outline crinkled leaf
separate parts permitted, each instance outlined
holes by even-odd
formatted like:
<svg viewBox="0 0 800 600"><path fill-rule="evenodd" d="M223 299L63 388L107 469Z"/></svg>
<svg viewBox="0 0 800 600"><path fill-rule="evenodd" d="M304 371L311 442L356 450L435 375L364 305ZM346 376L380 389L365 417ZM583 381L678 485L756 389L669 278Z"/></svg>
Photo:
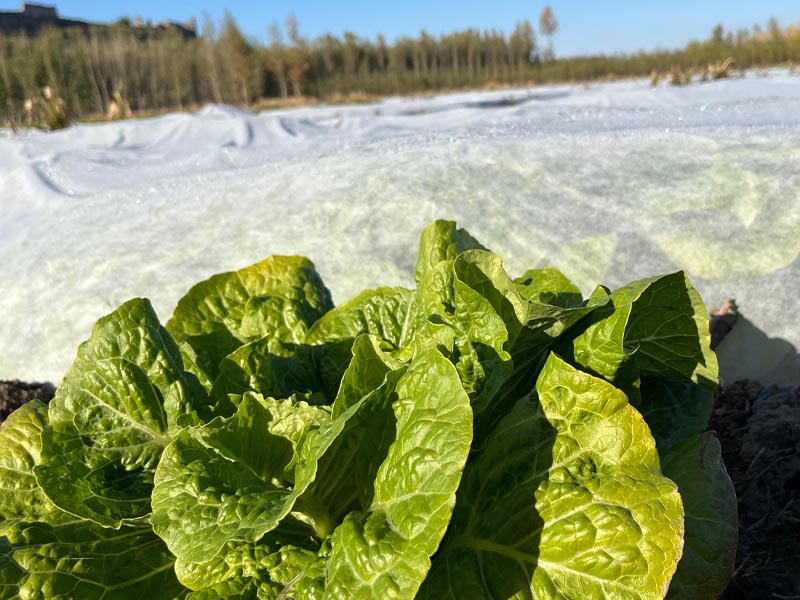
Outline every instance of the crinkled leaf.
<svg viewBox="0 0 800 600"><path fill-rule="evenodd" d="M472 434L471 411L468 398L461 386L455 369L436 349L429 349L418 355L397 385L397 399L393 406L396 419L396 436L375 476L373 500L365 513L352 512L333 533L325 598L414 598L430 566L430 557L437 548L449 522L462 472L469 452Z"/></svg>
<svg viewBox="0 0 800 600"><path fill-rule="evenodd" d="M518 398L529 392L552 344L567 330L595 310L595 306L566 308L525 300L514 283L505 272L498 256L482 250L470 250L462 253L453 262L441 262L420 285L420 296L429 318L428 331L444 348L453 348L450 358L458 369L464 386L471 398L475 416L475 436L479 443Z"/></svg>
<svg viewBox="0 0 800 600"><path fill-rule="evenodd" d="M181 355L185 371L195 376L198 382L206 392L210 392L213 382L209 375L210 369L208 365L201 366L205 355L199 355L191 345L187 341L183 341L179 345Z"/></svg>
<svg viewBox="0 0 800 600"><path fill-rule="evenodd" d="M267 337L241 346L222 360L219 366L219 374L211 389L211 397L222 406L229 396L239 396L249 391L257 392L266 397L287 398L295 394L330 393L330 387L325 380L324 368L320 363L322 359L321 353L313 347L302 345L291 348L279 348ZM227 415L222 408L219 412L224 416L230 416L233 407L229 406Z"/></svg>
<svg viewBox="0 0 800 600"><path fill-rule="evenodd" d="M367 334L379 339L383 349L409 357L413 354L413 346L416 336L426 329L425 313L415 292L400 287L366 290L353 299L333 309L317 321L306 336L305 342L313 346L317 369L325 389L338 388L349 361L351 349L355 353L354 342L359 336Z"/></svg>
<svg viewBox="0 0 800 600"><path fill-rule="evenodd" d="M452 599L485 597L584 598L662 598L681 554L683 515L681 501L674 484L661 475L655 443L639 413L629 405L624 394L606 382L577 370L551 353L536 384L537 395L521 399L494 431L483 451L467 466L450 528L419 598Z"/></svg>
<svg viewBox="0 0 800 600"><path fill-rule="evenodd" d="M213 384L210 395L214 398L226 396L230 394L241 395L249 391L253 391L266 396L272 396L283 397L278 385L276 376L273 370L273 356L270 352L271 344L269 338L263 338L239 347L221 361L219 365L219 373Z"/></svg>
<svg viewBox="0 0 800 600"><path fill-rule="evenodd" d="M146 598L150 600L174 600L185 597L186 589L178 583L173 570L174 558L170 555L162 541L148 528L124 527L118 530L107 529L86 521L74 521L55 525L40 523L17 523L5 530L0 544L0 598L24 598L28 600L115 600L123 598ZM7 595L14 587L17 595Z"/></svg>
<svg viewBox="0 0 800 600"><path fill-rule="evenodd" d="M371 334L389 343L395 349L403 348L412 342L414 334L419 331L425 319L420 315L414 292L404 288L392 288L384 287L373 290L366 290L351 300L331 310L318 320L310 330L305 341L309 344L319 344L339 340L353 340L361 334Z"/></svg>
<svg viewBox="0 0 800 600"><path fill-rule="evenodd" d="M453 266L458 284L463 284L476 292L486 299L494 310L502 319L509 333L509 339L515 338L528 316L527 303L505 271L500 257L490 252L481 250L471 250L463 253L454 261Z"/></svg>
<svg viewBox="0 0 800 600"><path fill-rule="evenodd" d="M476 432L476 439L483 439L499 420L505 416L518 399L530 393L549 353L562 337L568 337L567 331L574 327L579 328L584 319L596 309L597 305L566 308L531 301L527 306L527 313L524 325L509 345L513 368L512 372L492 402L492 412L484 418Z"/></svg>
<svg viewBox="0 0 800 600"><path fill-rule="evenodd" d="M301 510L313 518L319 538L325 538L342 517L355 506L366 507L372 502L376 472L395 437L395 415L391 404L397 399L396 388L397 381L405 371L405 367L380 350L377 338L361 335L353 345L353 360L344 375L339 392L332 408L334 420L331 424L342 422L342 433L332 438L327 428L311 431L303 447L295 477L310 481L308 490L301 498ZM326 444L321 452L320 443ZM310 460L304 460L306 454Z"/></svg>
<svg viewBox="0 0 800 600"><path fill-rule="evenodd" d="M5 520L48 521L59 520L64 514L55 507L40 488L35 478L33 469L41 460L42 431L47 424L47 406L37 400L33 400L14 411L0 426L0 522Z"/></svg>
<svg viewBox="0 0 800 600"><path fill-rule="evenodd" d="M720 443L711 432L691 437L678 446L661 455L664 474L672 479L678 486L685 508L685 533L683 555L671 583L667 597L682 600L703 600L719 597L725 589L732 575L737 543L737 502L733 486L722 461Z"/></svg>
<svg viewBox="0 0 800 600"><path fill-rule="evenodd" d="M339 390L333 404L333 416L339 416L349 408L363 398L379 389L385 382L387 375L392 371L401 369L403 364L380 349L380 341L372 336L363 335L356 339L352 348L353 359L342 378Z"/></svg>
<svg viewBox="0 0 800 600"><path fill-rule="evenodd" d="M281 433L276 432L273 426L275 418L270 408L280 404L274 403L268 404L255 394L249 394L244 397L235 414L224 423L219 419L203 427L193 430L193 436L206 447L213 447L221 457L244 467L262 480L271 481L282 481L287 465L291 462L294 440L282 434L287 429L279 426ZM284 411L289 411L297 408L289 399L281 402ZM285 424L285 412L281 416L281 425Z"/></svg>
<svg viewBox="0 0 800 600"><path fill-rule="evenodd" d="M473 249L486 249L464 229L458 229L454 221L438 220L426 226L422 233L416 270L416 279L418 286L440 262L453 260L462 252Z"/></svg>
<svg viewBox="0 0 800 600"><path fill-rule="evenodd" d="M291 343L301 342L309 327L333 306L330 294L310 260L300 257L274 256L261 262L237 271L219 274L193 286L180 301L166 327L179 342L188 341L197 355L196 363L212 381L217 378L219 362L243 343L266 337L278 342Z"/></svg>
<svg viewBox="0 0 800 600"><path fill-rule="evenodd" d="M616 380L618 373L629 358L624 347L626 327L633 308L633 302L641 296L653 280L642 280L631 283L611 294L606 288L598 287L589 298L588 305L597 307L592 315L591 322L585 330L572 341L572 351L576 364L580 365L612 382Z"/></svg>
<svg viewBox="0 0 800 600"><path fill-rule="evenodd" d="M172 434L180 428L177 424L178 418L203 410L208 401L196 377L185 371L180 349L170 334L161 324L149 300L137 298L128 301L108 315L99 319L93 328L91 337L78 348L76 360L67 372L50 405L50 420L54 420L54 407L59 413L62 404L72 405L77 402L59 401L59 391L66 386L82 388L95 365L103 361L131 363L141 370L161 397L168 430ZM133 406L117 407L135 412L140 408Z"/></svg>
<svg viewBox="0 0 800 600"><path fill-rule="evenodd" d="M522 276L514 280L515 285L522 296L527 300L542 304L547 304L564 308L579 307L583 301L580 289L570 282L568 278L555 268L547 266L541 269L530 269Z"/></svg>
<svg viewBox="0 0 800 600"><path fill-rule="evenodd" d="M384 385L377 391L371 388L360 398L341 411L318 428L310 429L294 455L292 440L268 428L274 418L267 407L246 394L235 415L229 419L217 419L204 427L183 433L167 449L158 468L153 496L154 526L173 552L183 561L199 563L209 561L229 541L255 542L274 529L294 510L308 520L307 535L315 534L323 540L336 524L329 510L333 505L341 511L349 507L349 502L337 506L341 493L351 497L360 491L351 485L342 486L341 482L361 471L361 462L351 464L342 458L354 454L341 448L359 448L374 414L381 413L394 388L393 383ZM356 359L347 372L369 371L386 363L379 361L361 362ZM296 465L291 476L282 473L290 463ZM324 491L318 495L312 490L304 494L312 484ZM380 448L370 447L372 457L380 452ZM372 435L382 435L380 427L374 427ZM331 482L318 475L318 471L330 476ZM380 376L382 380L388 369L384 366ZM362 376L353 376L353 381L364 380ZM229 451L233 445L242 450ZM371 479L361 485L371 486Z"/></svg>
<svg viewBox="0 0 800 600"><path fill-rule="evenodd" d="M331 419L331 407L326 405L319 406L310 404L304 400L294 396L287 399L262 398L254 395L263 406L271 413L272 419L269 424L269 430L272 434L281 436L289 440L293 448L293 458L285 468L283 476L287 481L293 482L294 478L293 470L298 460L300 446L309 432L319 428Z"/></svg>
<svg viewBox="0 0 800 600"><path fill-rule="evenodd" d="M10 415L0 429L0 484L4 488L0 503L0 599L110 599L146 596L155 600L181 598L186 591L177 582L172 572L173 560L159 538L148 528L124 528L118 531L103 528L89 521L80 521L55 507L38 486L32 471L41 459L41 434L47 423L47 406L33 400Z"/></svg>
<svg viewBox="0 0 800 600"><path fill-rule="evenodd" d="M489 299L460 280L454 262L440 262L440 263L426 274L419 287L418 294L421 309L427 317L426 332L445 352L458 371L465 389L469 395L477 418L485 410L500 387L511 373L510 356L505 347L509 339L509 332L506 324ZM496 301L503 297L501 291L491 295Z"/></svg>
<svg viewBox="0 0 800 600"><path fill-rule="evenodd" d="M572 340L569 350L575 363L605 378L627 393L634 405L642 411L663 451L689 436L702 432L707 424L716 391L718 372L716 357L711 349L706 310L699 296L683 273L678 273L634 282L610 294L603 288L598 288L588 303L598 306L590 318L591 322L582 334Z"/></svg>
<svg viewBox="0 0 800 600"><path fill-rule="evenodd" d="M162 486L162 476L173 464L172 449L187 443L188 431L167 449L158 470L155 496L163 495L163 501L154 497L155 525L179 557L180 578L192 588L205 581L211 585L252 585L252 581L280 583L288 597L319 598L323 584L329 597L358 597L391 584L398 585L403 597L411 598L427 572L430 557L445 531L471 440L471 413L468 399L451 364L433 347L420 352L408 370L380 351L377 339L364 336L356 340L353 359L333 408L335 418L308 432L300 448L294 487L270 488L276 473L264 474L255 457L242 457L243 451L225 453L237 460L224 465L226 478L213 474L215 460L207 451L218 452L219 442L203 437L209 448L190 448L197 460L192 466L192 455L185 451L181 463L188 466ZM377 559L368 564L352 564L339 553L349 555L363 537L363 521L388 522L381 544L398 559L393 568ZM282 553L280 563L266 557L249 577L238 571L241 559L226 555L240 551L243 544L277 545ZM170 521L170 501L173 515L185 514L183 492L170 491L170 487L206 490L207 494L192 501L185 524ZM332 550L316 559L313 550L302 546L302 540L323 540L333 530ZM191 434L194 442L200 432L218 423L221 430L232 431L231 421L219 420ZM361 589L355 596L341 593L349 581ZM294 528L294 544L286 545L287 527ZM244 450L254 442L246 437L236 443ZM252 401L244 396L237 415ZM223 511L216 508L228 499L232 503ZM284 506L269 505L275 495ZM245 473L239 473L238 464L250 465ZM218 545L208 542L212 537L223 542ZM290 545L298 550L289 556ZM228 514L237 518L226 522Z"/></svg>
<svg viewBox="0 0 800 600"><path fill-rule="evenodd" d="M204 563L188 563L179 559L174 568L180 581L188 588L202 592L189 596L189 598L275 598L288 587L291 597L297 598L301 590L317 589L321 592L324 585L324 560L319 557L316 548L299 547L303 541L301 537L279 530L268 535L268 539L258 543L228 542L213 559Z"/></svg>
<svg viewBox="0 0 800 600"><path fill-rule="evenodd" d="M206 403L205 394L194 378L183 371L180 352L166 330L161 326L148 300L134 299L98 321L89 340L79 347L77 359L65 376L49 408L49 424L42 433L42 463L34 469L38 482L52 502L63 510L106 526L117 527L125 520L142 518L149 514L153 474L161 453L172 435L180 429L182 417L193 423L195 411Z"/></svg>
<svg viewBox="0 0 800 600"><path fill-rule="evenodd" d="M684 273L676 273L634 282L611 293L607 303L594 311L593 322L573 342L574 359L579 364L627 390L639 376L652 377L675 381L690 380L716 391L717 367L716 359L711 351L706 310ZM607 294L602 288L598 288L589 303L599 304ZM633 373L624 369L627 363L632 363Z"/></svg>
<svg viewBox="0 0 800 600"><path fill-rule="evenodd" d="M271 580L279 586L280 593L273 595L265 593L269 591L266 584L262 584L260 592L262 598L291 598L295 600L320 600L324 597L327 574L327 562L330 551L327 540L318 555L305 549L285 545L277 552L270 557L269 573Z"/></svg>
<svg viewBox="0 0 800 600"><path fill-rule="evenodd" d="M13 559L13 546L7 537L0 535L0 600L16 600L20 598L20 583L24 575L24 571Z"/></svg>
<svg viewBox="0 0 800 600"><path fill-rule="evenodd" d="M242 341L237 338L226 329L214 331L192 336L185 336L180 343L182 350L182 356L192 358L188 363L188 369L195 374L209 391L220 374L220 362L242 345ZM182 334L178 332L175 339L179 339ZM170 329L171 333L176 330Z"/></svg>
<svg viewBox="0 0 800 600"><path fill-rule="evenodd" d="M273 529L291 510L294 498L283 479L284 471L293 458L293 446L291 440L268 430L273 414L253 396L248 395L243 398L235 414L228 419L217 418L203 427L183 432L167 447L157 470L152 498L154 528L176 556L191 562L209 561L229 540L256 541L265 533Z"/></svg>
<svg viewBox="0 0 800 600"><path fill-rule="evenodd" d="M237 582L226 581L226 582L214 585L214 586L190 593L186 596L186 600L259 600L258 591L258 586L254 583L250 581L245 584Z"/></svg>

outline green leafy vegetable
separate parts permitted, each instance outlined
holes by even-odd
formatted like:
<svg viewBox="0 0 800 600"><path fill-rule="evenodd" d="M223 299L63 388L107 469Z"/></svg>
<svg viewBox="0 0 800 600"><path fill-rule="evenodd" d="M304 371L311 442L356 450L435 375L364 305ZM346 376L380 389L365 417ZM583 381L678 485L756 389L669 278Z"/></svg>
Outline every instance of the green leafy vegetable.
<svg viewBox="0 0 800 600"><path fill-rule="evenodd" d="M416 267L416 280L418 284L441 262L447 262L456 259L458 255L468 250L477 249L484 249L484 247L464 229L458 229L455 222L440 220L429 225L422 232L418 259Z"/></svg>
<svg viewBox="0 0 800 600"><path fill-rule="evenodd" d="M545 267L541 269L529 270L521 277L514 280L516 287L526 300L567 308L578 306L582 304L583 300L580 289L573 284L561 273L553 267Z"/></svg>
<svg viewBox="0 0 800 600"><path fill-rule="evenodd" d="M314 324L306 338L306 343L329 342L336 340L348 340L352 341L362 333L370 333L389 343L395 349L403 348L413 342L413 334L421 329L424 323L417 304L414 292L403 288L380 288L375 290L367 290L348 302L331 310Z"/></svg>
<svg viewBox="0 0 800 600"><path fill-rule="evenodd" d="M174 572L174 562L162 540L149 529L134 527L124 527L118 530L106 529L87 521L72 521L53 526L45 523L18 523L2 531L8 547L4 551L5 559L17 569L16 594L9 597L43 600L74 598L90 600L110 600L116 598L183 598L187 590L178 582ZM0 558L0 577L4 570Z"/></svg>
<svg viewBox="0 0 800 600"><path fill-rule="evenodd" d="M589 301L590 305L604 303L594 314L594 321L573 341L575 361L612 382L618 382L629 392L631 370L625 366L633 368L637 376L649 376L671 381L689 380L708 387L715 392L717 385L717 364L715 355L710 351L710 335L708 331L708 317L696 293L683 272L634 282L610 294L600 287Z"/></svg>
<svg viewBox="0 0 800 600"><path fill-rule="evenodd" d="M725 589L733 571L737 539L737 506L732 484L722 461L720 444L712 432L691 437L668 452L663 461L663 473L675 481L683 498L686 512L683 558L671 583L667 597L682 600L700 600L719 597Z"/></svg>
<svg viewBox="0 0 800 600"><path fill-rule="evenodd" d="M104 526L119 527L123 522L147 517L149 513L152 477L161 453L179 428L180 419L196 417L195 408L203 405L205 398L200 387L192 385L192 378L184 372L179 351L173 340L161 325L149 302L139 299L128 302L96 324L91 338L79 348L77 359L65 376L49 409L49 426L43 430L42 462L34 470L39 484L52 502L61 509Z"/></svg>
<svg viewBox="0 0 800 600"><path fill-rule="evenodd" d="M367 510L349 514L332 535L327 582L332 597L365 598L413 598L430 565L429 557L434 553L448 526L462 472L469 452L472 435L472 417L467 396L460 384L456 370L436 349L428 349L416 356L408 370L398 382L396 390L397 399L393 404L396 433L383 461L376 470L370 496L362 504ZM375 461L368 466L369 476L373 468Z"/></svg>
<svg viewBox="0 0 800 600"><path fill-rule="evenodd" d="M522 398L497 427L480 456L467 467L450 530L425 587L423 598L461 598L470 597L661 598L680 556L683 509L675 485L661 474L655 446L644 422L622 392L602 380L577 370L551 354L539 377L535 396Z"/></svg>
<svg viewBox="0 0 800 600"><path fill-rule="evenodd" d="M309 327L333 306L330 294L310 261L301 257L275 256L238 271L214 275L209 279L194 286L180 301L166 327L178 342L184 342L190 346L195 357L195 363L207 378L216 378L220 361L244 343L266 337L272 342L300 342Z"/></svg>
<svg viewBox="0 0 800 600"><path fill-rule="evenodd" d="M48 425L48 410L41 402L32 401L14 412L0 428L0 504L0 599L18 599L47 600L69 598L103 599L152 597L168 599L182 598L187 591L177 580L173 569L174 561L163 542L149 528L123 527L118 530L104 528L88 520L76 518L53 505L37 485L33 473L42 457L42 433Z"/></svg>
<svg viewBox="0 0 800 600"><path fill-rule="evenodd" d="M48 408L40 401L31 401L11 414L0 429L0 522L9 522L13 520L50 522L59 512L46 496L37 483L33 472L34 468L41 460L41 436L48 419Z"/></svg>
<svg viewBox="0 0 800 600"><path fill-rule="evenodd" d="M135 299L99 320L49 407L33 401L10 416L0 432L0 598L199 600L287 600L455 598L664 598L705 599L721 592L729 575L735 543L735 499L714 438L704 433L717 386L717 363L710 349L705 307L683 272L637 281L614 291L599 286L587 299L561 272L545 266L512 280L499 258L453 222L437 221L423 231L413 289L379 287L336 307L312 262L300 257L278 257L198 283L182 299L164 328L147 300Z"/></svg>

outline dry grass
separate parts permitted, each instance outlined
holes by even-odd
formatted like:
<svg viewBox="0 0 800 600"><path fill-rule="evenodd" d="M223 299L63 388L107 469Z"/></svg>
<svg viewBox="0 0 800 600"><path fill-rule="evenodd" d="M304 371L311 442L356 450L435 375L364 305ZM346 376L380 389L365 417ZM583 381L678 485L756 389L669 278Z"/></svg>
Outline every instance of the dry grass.
<svg viewBox="0 0 800 600"><path fill-rule="evenodd" d="M650 76L651 87L658 87L660 83L662 76L662 74L655 70L652 70Z"/></svg>
<svg viewBox="0 0 800 600"><path fill-rule="evenodd" d="M722 61L711 62L704 67L698 70L677 66L673 66L668 72L664 73L653 70L650 75L650 79L652 87L657 87L663 79L668 80L672 86L682 86L689 85L694 79L695 75L699 75L699 81L704 82L711 80L717 80L731 77L736 62L731 56Z"/></svg>
<svg viewBox="0 0 800 600"><path fill-rule="evenodd" d="M705 72L708 78L712 80L724 79L729 77L732 69L735 64L735 60L730 56L721 62L713 62L708 64Z"/></svg>
<svg viewBox="0 0 800 600"><path fill-rule="evenodd" d="M250 106L249 109L254 111L269 110L275 110L311 106L327 105L358 104L376 102L384 98L384 96L373 95L360 91L344 94L338 93L327 96L322 99L304 96L296 97L289 97L284 99L278 98L265 98Z"/></svg>
<svg viewBox="0 0 800 600"><path fill-rule="evenodd" d="M692 70L674 66L667 75L671 85L676 86L684 86L690 84L692 80L693 74Z"/></svg>

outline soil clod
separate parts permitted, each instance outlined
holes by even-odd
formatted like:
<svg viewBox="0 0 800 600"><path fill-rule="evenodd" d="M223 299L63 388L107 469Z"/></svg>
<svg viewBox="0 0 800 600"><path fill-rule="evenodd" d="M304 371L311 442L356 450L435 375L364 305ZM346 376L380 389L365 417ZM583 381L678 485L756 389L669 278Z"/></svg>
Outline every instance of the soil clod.
<svg viewBox="0 0 800 600"><path fill-rule="evenodd" d="M46 403L52 399L55 393L55 387L50 383L27 383L16 380L10 381L0 381L0 423L4 422L5 420L15 409L31 400L36 399Z"/></svg>

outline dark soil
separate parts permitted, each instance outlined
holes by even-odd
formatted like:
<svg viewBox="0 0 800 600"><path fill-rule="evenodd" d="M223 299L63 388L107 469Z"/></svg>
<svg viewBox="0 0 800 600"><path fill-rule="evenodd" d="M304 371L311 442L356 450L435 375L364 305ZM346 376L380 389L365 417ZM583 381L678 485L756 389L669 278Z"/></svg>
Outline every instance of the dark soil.
<svg viewBox="0 0 800 600"><path fill-rule="evenodd" d="M46 403L50 401L53 397L55 392L55 387L50 383L26 383L15 380L13 381L0 381L0 423L4 422L8 415L18 407L33 399L37 399Z"/></svg>
<svg viewBox="0 0 800 600"><path fill-rule="evenodd" d="M738 381L723 388L714 409L709 428L717 432L722 448L723 458L736 490L739 513L739 540L733 580L723 596L725 600L800 599L800 390L787 388L764 388L754 381Z"/></svg>

